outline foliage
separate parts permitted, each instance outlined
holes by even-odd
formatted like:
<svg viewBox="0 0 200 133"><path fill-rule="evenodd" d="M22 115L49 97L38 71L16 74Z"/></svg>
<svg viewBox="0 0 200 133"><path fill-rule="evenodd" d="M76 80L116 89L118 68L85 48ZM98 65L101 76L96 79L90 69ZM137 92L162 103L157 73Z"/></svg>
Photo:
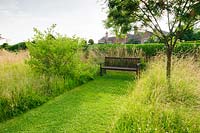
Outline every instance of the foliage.
<svg viewBox="0 0 200 133"><path fill-rule="evenodd" d="M87 69L84 67L84 63L80 60L80 55L84 42L82 39L74 37L72 38L65 37L58 34L53 36L54 32L55 25L53 25L53 26L43 33L40 31L34 28L35 34L34 38L34 42L29 41L27 44L29 49L30 55L30 59L28 62L35 71L45 75L48 79L52 76L58 76L62 77L66 79L69 78L79 80L80 77L83 71L82 69Z"/></svg>
<svg viewBox="0 0 200 133"><path fill-rule="evenodd" d="M9 51L13 51L26 50L27 49L26 44L25 42L21 42L19 43L18 43L14 45L10 45L8 49Z"/></svg>
<svg viewBox="0 0 200 133"><path fill-rule="evenodd" d="M89 39L88 42L88 44L93 45L94 44L94 40L93 39Z"/></svg>
<svg viewBox="0 0 200 133"><path fill-rule="evenodd" d="M159 42L158 38L154 35L153 35L149 38L148 39L145 43L165 43L160 41Z"/></svg>
<svg viewBox="0 0 200 133"><path fill-rule="evenodd" d="M1 48L6 49L9 47L8 43L3 43L1 46Z"/></svg>
<svg viewBox="0 0 200 133"><path fill-rule="evenodd" d="M174 57L175 62L173 65L172 70L174 74L172 77L171 87L169 90L165 76L165 71L162 69L165 65L163 56L158 56L160 57L156 57L154 61L150 63L146 72L144 72L141 78L132 87L134 88L131 94L125 104L123 108L125 108L122 112L117 120L114 125L113 132L177 132L200 132L200 115L199 111L200 99L199 88L200 84L198 80L200 75L199 67L198 63L191 58L178 59Z"/></svg>
<svg viewBox="0 0 200 133"><path fill-rule="evenodd" d="M141 42L136 39L129 39L127 43L128 44L140 44Z"/></svg>
<svg viewBox="0 0 200 133"><path fill-rule="evenodd" d="M195 31L194 28L190 28L192 29L189 29L185 31L184 32L180 37L179 39L182 40L187 41L191 41L200 40L200 31L196 30L198 31Z"/></svg>
<svg viewBox="0 0 200 133"><path fill-rule="evenodd" d="M4 49L10 51L16 52L22 50L26 50L27 49L26 44L25 42L22 42L18 43L14 45L10 45L7 43L2 44L0 47L0 49Z"/></svg>
<svg viewBox="0 0 200 133"><path fill-rule="evenodd" d="M117 39L121 39L126 37L127 32L131 30L131 26L130 24L131 20L128 18L130 17L126 17L126 14L119 11L122 9L118 8L110 8L109 13L107 17L107 20L104 21L104 24L107 29L110 29L111 28L113 33L114 33ZM113 5L109 5L107 6L111 6ZM125 23L122 23L123 22Z"/></svg>

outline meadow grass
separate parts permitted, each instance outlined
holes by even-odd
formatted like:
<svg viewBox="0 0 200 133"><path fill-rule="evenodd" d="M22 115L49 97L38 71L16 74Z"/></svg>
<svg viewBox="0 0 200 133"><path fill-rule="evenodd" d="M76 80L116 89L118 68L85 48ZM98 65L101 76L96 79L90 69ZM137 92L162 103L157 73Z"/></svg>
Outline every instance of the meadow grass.
<svg viewBox="0 0 200 133"><path fill-rule="evenodd" d="M134 132L148 133L153 132L160 133L185 132L189 132L196 133L200 132L200 81L199 83L200 75L200 71L198 63L193 60L193 58L173 58L173 65L171 83L170 89L167 83L165 76L165 59L162 55L154 59L149 65L146 72L144 72L142 76L133 87L134 89L131 94L128 98L124 105L125 110L121 112L118 119L113 124L113 128L112 132L125 132L129 133Z"/></svg>
<svg viewBox="0 0 200 133"><path fill-rule="evenodd" d="M0 121L1 121L5 120L22 113L43 103L44 103L45 99L40 95L41 88L43 88L44 83L42 79L37 75L34 74L31 70L29 66L24 63L25 59L29 58L28 57L28 52L26 51L22 51L18 53L13 53L3 50L1 51L0 52Z"/></svg>
<svg viewBox="0 0 200 133"><path fill-rule="evenodd" d="M42 104L46 102L53 97L57 96L63 93L64 91L69 90L74 87L81 84L71 79L66 79L59 77L55 76L51 76L47 84L45 76L39 74L34 72L29 65L25 63L28 58L29 60L29 55L27 51L21 51L17 53L12 52L8 52L4 50L1 50L0 53L0 121L2 121L6 120L23 113Z"/></svg>
<svg viewBox="0 0 200 133"><path fill-rule="evenodd" d="M107 74L102 77L98 77L94 80L87 83L72 90L68 91L52 100L35 109L31 110L24 114L11 120L5 121L7 122L0 123L0 132L36 132L67 132L71 133L76 132L88 132L92 133L101 132L109 132L112 124L113 120L115 120L117 115L122 109L122 104L125 99L130 91L129 85L133 83L134 78L134 74L125 72L121 73L108 71Z"/></svg>

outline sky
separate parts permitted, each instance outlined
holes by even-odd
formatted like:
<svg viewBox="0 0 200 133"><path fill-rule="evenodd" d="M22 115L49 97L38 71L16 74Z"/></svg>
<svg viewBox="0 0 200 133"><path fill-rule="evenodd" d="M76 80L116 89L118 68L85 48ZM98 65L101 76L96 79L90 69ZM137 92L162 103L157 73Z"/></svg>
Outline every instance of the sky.
<svg viewBox="0 0 200 133"><path fill-rule="evenodd" d="M57 24L55 31L70 37L74 35L87 39L92 39L96 42L103 36L105 35L106 30L103 25L102 21L106 19L106 14L104 9L103 11L102 1L98 0L0 0L0 35L8 40L1 40L0 43L3 41L8 41L9 44L14 44L18 42L25 41L32 38L34 33L33 32L33 26L40 30L44 30L49 27L53 24Z"/></svg>

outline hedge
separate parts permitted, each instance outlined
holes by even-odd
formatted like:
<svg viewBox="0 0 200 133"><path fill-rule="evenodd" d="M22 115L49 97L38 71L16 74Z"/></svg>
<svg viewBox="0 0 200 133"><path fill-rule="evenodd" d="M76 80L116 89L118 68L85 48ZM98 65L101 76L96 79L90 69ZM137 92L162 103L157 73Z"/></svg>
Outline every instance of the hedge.
<svg viewBox="0 0 200 133"><path fill-rule="evenodd" d="M97 49L98 51L102 53L106 53L107 51L111 51L117 49L117 48L126 49L126 52L130 54L135 51L142 51L143 55L144 56L148 58L156 55L156 54L165 52L165 45L161 43L148 43L144 44L96 44L89 47L89 50L93 50ZM184 54L184 55L193 54L194 52L198 52L200 47L200 41L196 41L198 42L186 42L178 43L175 47L173 53L173 54L177 55Z"/></svg>
<svg viewBox="0 0 200 133"><path fill-rule="evenodd" d="M12 45L7 44L9 43L5 43L1 45L0 44L0 49L7 49L5 50L16 52L20 50L26 50L27 48L26 43L25 42L22 42Z"/></svg>

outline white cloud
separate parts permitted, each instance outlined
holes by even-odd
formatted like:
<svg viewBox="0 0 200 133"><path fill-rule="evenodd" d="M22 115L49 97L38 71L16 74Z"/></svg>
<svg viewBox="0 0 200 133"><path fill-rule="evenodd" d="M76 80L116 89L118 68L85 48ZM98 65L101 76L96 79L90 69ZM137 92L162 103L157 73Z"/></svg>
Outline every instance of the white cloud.
<svg viewBox="0 0 200 133"><path fill-rule="evenodd" d="M87 39L91 38L96 41L100 38L105 34L105 30L102 23L102 20L105 19L105 13L102 12L100 4L96 3L96 0L74 0L72 1L64 0L9 0L1 0L0 11L0 19L1 17L0 26L0 30L1 28L0 34L1 34L11 40L10 44L11 43L15 43L21 41L27 40L33 36L33 26L43 30L50 26L52 24L57 24L57 31L63 34L70 36L75 35L75 34L79 36Z"/></svg>
<svg viewBox="0 0 200 133"><path fill-rule="evenodd" d="M0 10L9 9L13 9L11 10L15 9L18 9L17 2L18 4L17 0L1 0L0 3L1 3L0 6Z"/></svg>

